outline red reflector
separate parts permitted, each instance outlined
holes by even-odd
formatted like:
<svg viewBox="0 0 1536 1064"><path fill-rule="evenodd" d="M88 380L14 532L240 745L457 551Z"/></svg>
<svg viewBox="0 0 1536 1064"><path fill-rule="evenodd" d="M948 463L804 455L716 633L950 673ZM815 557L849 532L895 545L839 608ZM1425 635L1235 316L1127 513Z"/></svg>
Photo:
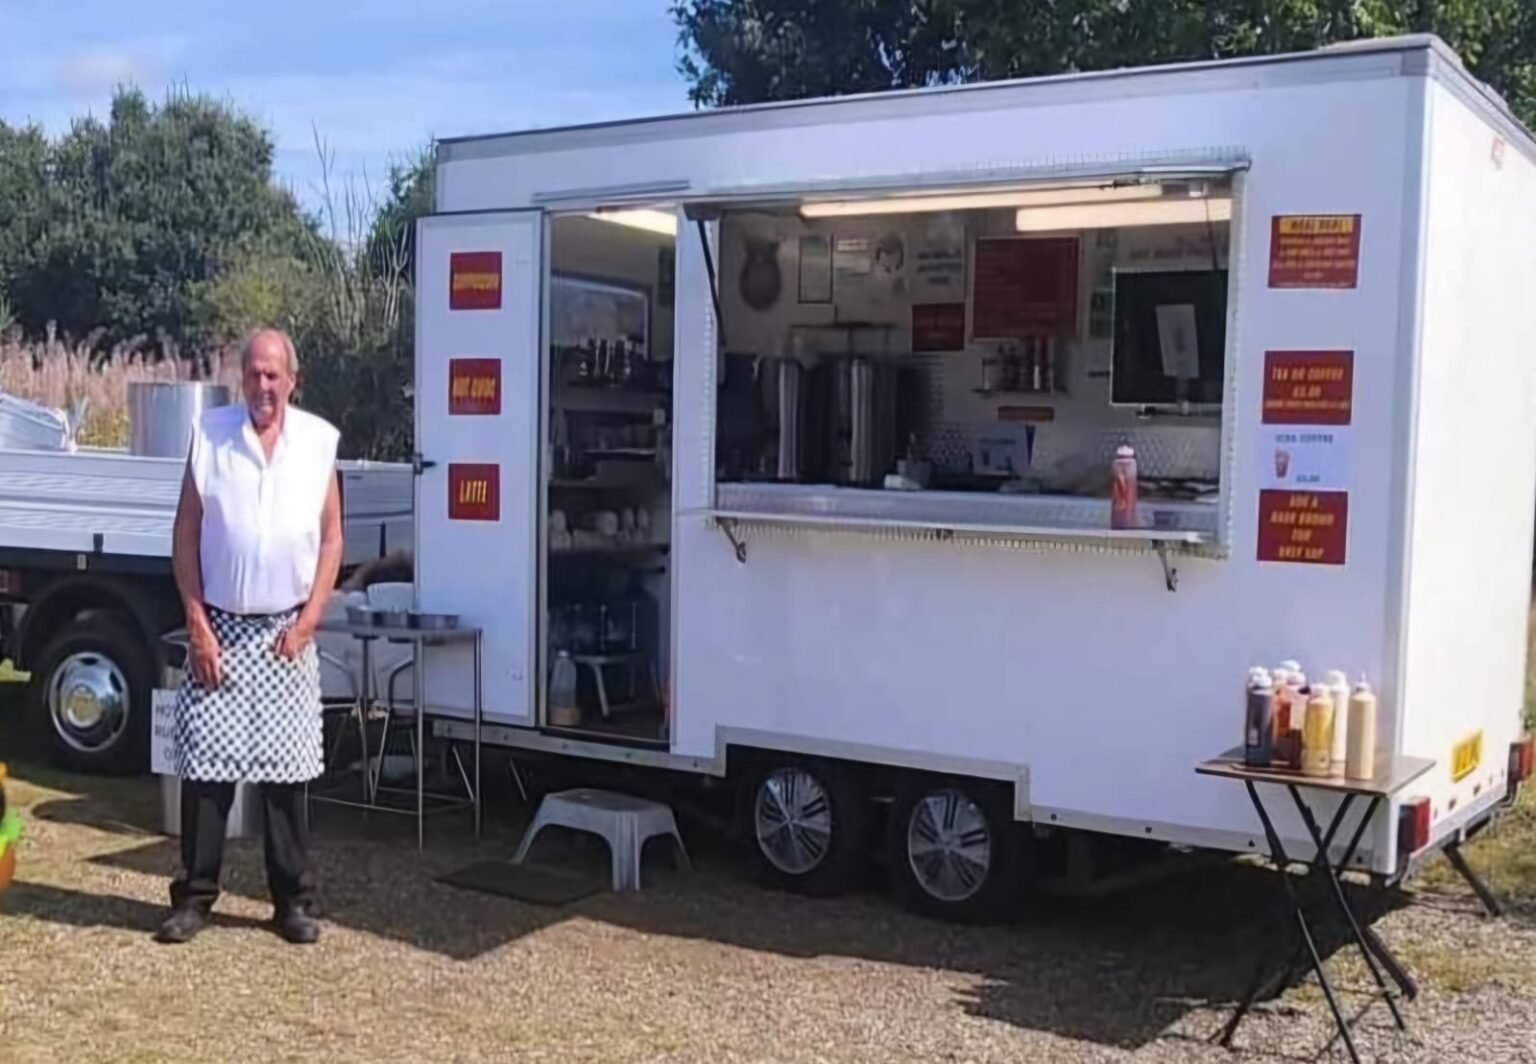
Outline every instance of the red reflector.
<svg viewBox="0 0 1536 1064"><path fill-rule="evenodd" d="M1399 834L1399 849L1405 854L1413 854L1427 846L1430 840L1431 808L1428 798L1420 797L1404 803L1400 811Z"/></svg>
<svg viewBox="0 0 1536 1064"><path fill-rule="evenodd" d="M1533 771L1533 752L1536 748L1532 736L1528 735L1511 745L1509 765L1510 782L1513 786L1531 778Z"/></svg>
<svg viewBox="0 0 1536 1064"><path fill-rule="evenodd" d="M20 573L9 570L0 570L0 594L6 595L17 594L21 589L21 580Z"/></svg>

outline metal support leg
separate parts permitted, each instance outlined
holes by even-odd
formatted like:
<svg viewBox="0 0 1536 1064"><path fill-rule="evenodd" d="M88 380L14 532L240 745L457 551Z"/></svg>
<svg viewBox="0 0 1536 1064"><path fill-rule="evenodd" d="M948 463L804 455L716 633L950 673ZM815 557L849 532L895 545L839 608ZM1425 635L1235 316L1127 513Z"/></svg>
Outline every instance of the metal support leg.
<svg viewBox="0 0 1536 1064"><path fill-rule="evenodd" d="M1252 782L1245 782L1247 792L1264 829L1289 907L1314 972L1317 976L1341 1037L1354 1064L1360 1064L1360 1058L1332 985L1328 978L1297 890L1288 871L1289 860L1279 835ZM1256 979L1223 1036L1223 1045L1229 1045L1241 1020L1251 1008L1260 980Z"/></svg>
<svg viewBox="0 0 1536 1064"><path fill-rule="evenodd" d="M413 644L415 664L413 689L415 716L415 756L417 803L418 851L424 850L425 796L424 777L425 766L424 747L424 703L422 678L425 673L421 663L425 653L424 642L418 641Z"/></svg>
<svg viewBox="0 0 1536 1064"><path fill-rule="evenodd" d="M1496 919L1502 917L1505 911L1502 904L1483 881L1467 863L1458 843L1451 843L1444 847L1444 855L1453 868L1471 887L1488 917Z"/></svg>
<svg viewBox="0 0 1536 1064"><path fill-rule="evenodd" d="M1339 876L1328 855L1328 845L1310 808L1302 798L1297 787L1291 784L1288 789L1304 823L1318 848L1316 861L1320 865L1338 909L1344 917L1367 968L1382 994L1399 1030L1407 1029L1395 997L1385 979L1344 892ZM1365 821L1369 822L1379 804L1380 798L1373 798L1368 805L1365 814Z"/></svg>
<svg viewBox="0 0 1536 1064"><path fill-rule="evenodd" d="M482 636L477 633L473 641L473 678L475 721L474 732L474 766L473 811L475 834L477 840L482 837L483 812L481 771L482 757L483 707L482 654ZM418 676L418 682L425 678Z"/></svg>

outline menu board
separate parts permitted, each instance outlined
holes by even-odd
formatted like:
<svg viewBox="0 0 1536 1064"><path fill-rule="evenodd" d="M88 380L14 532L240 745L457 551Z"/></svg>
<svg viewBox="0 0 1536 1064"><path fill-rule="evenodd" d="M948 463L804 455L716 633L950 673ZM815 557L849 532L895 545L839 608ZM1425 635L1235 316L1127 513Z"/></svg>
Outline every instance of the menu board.
<svg viewBox="0 0 1536 1064"><path fill-rule="evenodd" d="M1079 242L1077 238L985 237L976 239L972 275L972 340L1006 340L1045 335L1076 336L1078 309Z"/></svg>

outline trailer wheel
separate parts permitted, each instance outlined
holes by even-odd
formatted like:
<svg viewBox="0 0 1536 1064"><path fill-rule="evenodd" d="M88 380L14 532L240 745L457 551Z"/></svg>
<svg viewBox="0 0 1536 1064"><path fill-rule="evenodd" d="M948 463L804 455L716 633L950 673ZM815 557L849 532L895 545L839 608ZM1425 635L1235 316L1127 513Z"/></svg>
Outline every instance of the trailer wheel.
<svg viewBox="0 0 1536 1064"><path fill-rule="evenodd" d="M34 666L30 692L34 715L53 759L67 769L88 773L127 774L143 772L147 767L150 724L151 668L143 643L121 622L106 614L73 620L47 643Z"/></svg>
<svg viewBox="0 0 1536 1064"><path fill-rule="evenodd" d="M1024 843L999 789L967 780L912 779L899 788L887 827L887 845L896 893L908 907L927 916L960 923L983 923L997 920L1021 883Z"/></svg>
<svg viewBox="0 0 1536 1064"><path fill-rule="evenodd" d="M771 886L810 896L827 896L846 890L855 877L867 837L869 800L848 771L828 762L786 759L767 762L752 778L745 810L749 852L758 878Z"/></svg>

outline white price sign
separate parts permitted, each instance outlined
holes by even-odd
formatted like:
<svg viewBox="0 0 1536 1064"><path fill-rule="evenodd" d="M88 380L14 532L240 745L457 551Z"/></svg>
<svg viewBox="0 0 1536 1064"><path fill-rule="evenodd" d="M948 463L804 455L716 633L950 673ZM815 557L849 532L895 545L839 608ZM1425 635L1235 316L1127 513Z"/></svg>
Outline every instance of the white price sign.
<svg viewBox="0 0 1536 1064"><path fill-rule="evenodd" d="M175 712L177 693L175 689L155 689L152 698L151 769L153 774L177 776L177 760Z"/></svg>
<svg viewBox="0 0 1536 1064"><path fill-rule="evenodd" d="M1313 428L1275 429L1264 430L1259 459L1262 464L1260 480L1264 490L1348 490L1350 441L1348 429Z"/></svg>

